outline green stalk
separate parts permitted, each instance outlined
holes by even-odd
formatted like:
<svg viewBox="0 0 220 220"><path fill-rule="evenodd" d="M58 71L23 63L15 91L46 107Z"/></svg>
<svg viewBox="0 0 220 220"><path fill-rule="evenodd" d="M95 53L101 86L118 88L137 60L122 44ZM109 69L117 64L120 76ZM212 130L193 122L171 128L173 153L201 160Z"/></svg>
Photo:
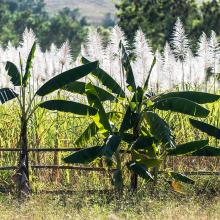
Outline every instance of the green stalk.
<svg viewBox="0 0 220 220"><path fill-rule="evenodd" d="M22 93L21 102L21 113L20 122L21 126L20 135L19 147L21 148L20 158L19 160L18 169L15 176L16 177L16 181L17 183L20 196L23 194L26 195L30 194L29 179L29 168L28 151L27 122L27 116L25 111L26 99L25 91L25 87L22 86L21 89L21 95Z"/></svg>
<svg viewBox="0 0 220 220"><path fill-rule="evenodd" d="M183 61L181 61L182 73L183 74L182 77L182 89L184 92L185 88L185 78L184 67L183 63L184 65Z"/></svg>
<svg viewBox="0 0 220 220"><path fill-rule="evenodd" d="M117 170L121 173L119 173L119 177L118 178L120 182L119 183L116 187L118 188L116 188L119 194L119 196L121 196L123 192L123 180L121 170L122 170L122 166L120 152L120 147L119 147L115 154L116 162L116 166Z"/></svg>
<svg viewBox="0 0 220 220"><path fill-rule="evenodd" d="M59 147L59 120L60 116L59 118L59 113L57 110L56 115L56 119L55 130L56 134L55 141L55 149L58 149ZM59 171L58 169L54 169L53 172L53 178L54 182L58 183L59 181ZM58 151L55 151L54 154L54 165L59 165L59 155ZM61 98L60 91L58 91L57 94L57 99L59 100ZM62 73L64 65L62 63L61 69L61 73Z"/></svg>

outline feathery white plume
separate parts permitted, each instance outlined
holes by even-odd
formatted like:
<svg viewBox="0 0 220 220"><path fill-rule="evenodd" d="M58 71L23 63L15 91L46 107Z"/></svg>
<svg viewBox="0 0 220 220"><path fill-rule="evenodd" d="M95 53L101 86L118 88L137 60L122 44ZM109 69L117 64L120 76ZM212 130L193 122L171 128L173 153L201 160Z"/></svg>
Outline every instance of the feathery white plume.
<svg viewBox="0 0 220 220"><path fill-rule="evenodd" d="M161 55L159 51L157 50L155 54L156 60L156 61L153 71L152 71L149 84L151 89L155 92L159 92L157 91L164 89L162 88L163 78L163 60Z"/></svg>
<svg viewBox="0 0 220 220"><path fill-rule="evenodd" d="M58 56L59 62L61 65L61 71L69 69L69 67L70 67L73 60L73 58L71 52L71 48L69 42L70 41L65 41L67 42L64 42L58 51Z"/></svg>
<svg viewBox="0 0 220 220"><path fill-rule="evenodd" d="M182 74L182 78L181 82L183 91L185 88L185 83L186 79L185 72L184 68L185 68L183 63L185 62L187 55L187 54L189 47L189 41L185 33L185 31L182 23L180 19L181 18L178 18L175 24L172 39L172 45L174 53L176 57L180 62L181 64Z"/></svg>
<svg viewBox="0 0 220 220"><path fill-rule="evenodd" d="M168 42L167 41L164 48L163 57L163 82L164 86L166 89L170 89L173 88L176 82L175 81L175 71L176 61L173 53Z"/></svg>
<svg viewBox="0 0 220 220"><path fill-rule="evenodd" d="M118 55L120 50L119 47L121 41L122 43L127 50L128 50L129 47L128 42L123 31L122 30L117 24L113 29L112 29L110 37L110 42L112 49L113 52L116 57Z"/></svg>
<svg viewBox="0 0 220 220"><path fill-rule="evenodd" d="M216 86L216 80L218 76L217 77L217 73L219 73L220 55L220 45L217 39L216 33L215 33L212 29L211 34L209 41L209 49L210 59L210 63L212 70L213 80L214 90L215 92Z"/></svg>
<svg viewBox="0 0 220 220"><path fill-rule="evenodd" d="M213 31L211 31L211 35L209 41L209 48L210 60L211 64L214 69L218 69L217 68L219 64L220 50L220 45L217 39L216 33Z"/></svg>
<svg viewBox="0 0 220 220"><path fill-rule="evenodd" d="M206 34L203 32L199 39L198 46L197 55L195 59L196 59L196 65L194 66L195 70L195 74L197 79L195 79L196 81L200 83L200 84L206 80L206 75L208 68L212 67L211 66L210 53L209 47L209 43Z"/></svg>
<svg viewBox="0 0 220 220"><path fill-rule="evenodd" d="M206 34L203 32L199 39L197 54L198 59L199 57L199 62L203 63L202 64L203 70L206 71L210 66L210 55L209 44Z"/></svg>
<svg viewBox="0 0 220 220"><path fill-rule="evenodd" d="M146 79L152 63L153 61L154 56L153 58L152 48L150 47L148 42L142 30L138 30L135 37L135 51L136 59L134 65L134 72L135 76L136 84L142 87Z"/></svg>
<svg viewBox="0 0 220 220"><path fill-rule="evenodd" d="M185 31L182 23L180 19L181 18L178 18L175 24L172 39L172 45L174 52L174 53L179 60L183 61L186 59L188 48L189 50L189 41L185 33Z"/></svg>
<svg viewBox="0 0 220 220"><path fill-rule="evenodd" d="M101 64L103 59L104 53L103 44L102 39L100 35L96 29L90 29L89 33L88 34L87 41L85 47L87 51L87 55L90 60L92 61L99 60L99 61Z"/></svg>
<svg viewBox="0 0 220 220"><path fill-rule="evenodd" d="M36 36L33 31L32 29L27 29L27 27L22 35L22 41L19 48L18 49L20 52L22 56L24 62L25 61L26 61L30 51L35 41L36 43L37 41L37 40Z"/></svg>

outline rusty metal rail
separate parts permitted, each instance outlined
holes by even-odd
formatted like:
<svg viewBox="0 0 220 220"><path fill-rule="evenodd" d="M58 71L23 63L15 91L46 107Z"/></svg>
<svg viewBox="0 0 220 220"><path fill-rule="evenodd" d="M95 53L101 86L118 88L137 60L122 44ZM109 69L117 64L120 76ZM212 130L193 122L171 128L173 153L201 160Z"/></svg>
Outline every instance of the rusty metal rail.
<svg viewBox="0 0 220 220"><path fill-rule="evenodd" d="M29 151L27 152L71 152L78 151L86 148L56 148L58 149L52 148L31 148L27 150ZM0 152L20 152L21 150L22 149L16 148L0 148ZM130 153L130 151L128 150L120 150L120 152L126 153Z"/></svg>
<svg viewBox="0 0 220 220"><path fill-rule="evenodd" d="M102 167L84 167L76 166L60 165L30 165L31 169L62 169L60 170L65 169L74 170L89 171L106 172L106 169ZM4 167L0 167L0 171L7 170L16 170L17 168L17 166L6 166ZM116 170L114 169L109 170L112 172Z"/></svg>
<svg viewBox="0 0 220 220"><path fill-rule="evenodd" d="M67 169L72 170L86 171L91 172L93 171L98 172L106 172L106 169L103 167L83 167L79 166L61 165L30 165L31 169L56 169L63 170ZM35 153L42 152L46 152L50 153L59 152L73 152L78 151L83 149L85 148L60 148L56 149L52 148L32 148L27 150L29 151L27 152L37 152ZM199 175L203 176L208 175L212 175L216 176L220 175L220 172L214 171L189 171L185 172L182 172L183 174L188 175ZM22 149L14 148L0 148L0 152L20 152L21 150ZM0 166L0 171L8 171L12 170L12 171L17 169L17 166L2 166L1 168ZM125 150L121 150L122 153L130 153L130 151ZM164 171L162 170L158 172L161 174L168 171ZM109 171L111 172L115 171L115 169L111 169L107 171Z"/></svg>
<svg viewBox="0 0 220 220"><path fill-rule="evenodd" d="M92 172L105 172L107 171L106 169L102 167L81 167L77 166L59 165L30 165L31 169L52 169L69 170L74 170ZM187 172L181 172L182 174L186 175L197 176L195 175L206 176L219 176L220 174L220 172L214 171L189 171ZM17 166L7 166L3 167L0 167L0 171L8 171L12 170L12 171L17 169ZM167 173L167 171L161 171L163 170L159 171L159 174ZM114 169L107 170L113 172L116 170Z"/></svg>

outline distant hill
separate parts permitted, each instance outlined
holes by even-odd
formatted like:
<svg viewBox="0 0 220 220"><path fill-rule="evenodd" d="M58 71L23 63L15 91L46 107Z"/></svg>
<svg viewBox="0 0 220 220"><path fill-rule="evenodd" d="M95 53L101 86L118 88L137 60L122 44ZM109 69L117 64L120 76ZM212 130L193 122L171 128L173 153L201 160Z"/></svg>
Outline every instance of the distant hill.
<svg viewBox="0 0 220 220"><path fill-rule="evenodd" d="M82 15L87 17L90 22L97 24L99 24L107 13L115 14L115 10L114 3L110 0L45 0L45 2L49 11L53 13L55 13L59 10L65 7L74 8L79 8L80 11Z"/></svg>

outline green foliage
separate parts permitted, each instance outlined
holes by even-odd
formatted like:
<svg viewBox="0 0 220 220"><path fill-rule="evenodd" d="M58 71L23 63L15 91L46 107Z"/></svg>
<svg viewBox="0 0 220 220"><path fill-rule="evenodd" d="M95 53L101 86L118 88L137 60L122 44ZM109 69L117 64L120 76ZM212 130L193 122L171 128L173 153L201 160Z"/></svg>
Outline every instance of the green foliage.
<svg viewBox="0 0 220 220"><path fill-rule="evenodd" d="M74 9L72 10L68 8L64 8L56 14L52 16L49 15L49 22L48 20L43 23L44 27L43 28L37 36L40 40L41 46L42 44L43 49L48 48L48 47L52 42L56 44L57 45L61 45L67 38L72 48L74 55L78 55L79 52L81 48L80 47L81 44L85 38L87 33L87 25L88 27L85 17L81 18L78 10ZM33 29L36 33L35 29Z"/></svg>
<svg viewBox="0 0 220 220"><path fill-rule="evenodd" d="M127 54L124 46L121 41L120 44L120 48L122 51L122 56L121 61L123 66L124 66L126 77L126 82L128 86L128 88L130 91L134 91L136 90L136 86L134 77L133 70L132 70L128 55Z"/></svg>
<svg viewBox="0 0 220 220"><path fill-rule="evenodd" d="M63 89L69 92L81 94L85 95L86 93L86 83L82 82L74 82L67 85L68 86L63 87ZM113 95L107 91L99 87L95 86L94 87L95 89L99 95L100 102L101 101L107 101L107 100L111 101L115 101L115 99L116 99L114 95Z"/></svg>
<svg viewBox="0 0 220 220"><path fill-rule="evenodd" d="M32 64L33 62L34 56L36 49L36 43L35 41L28 56L28 58L26 64L25 72L22 80L22 84L25 86L27 86L27 83L31 76L31 73L30 72L32 68Z"/></svg>
<svg viewBox="0 0 220 220"><path fill-rule="evenodd" d="M112 134L114 135L110 135L107 140L102 150L102 155L108 158L111 158L113 155L117 150L121 141L121 137L118 135Z"/></svg>
<svg viewBox="0 0 220 220"><path fill-rule="evenodd" d="M220 139L220 129L216 127L211 125L194 119L190 119L190 122L192 126L209 135L210 136L217 138L215 139ZM220 148L216 147L206 146L203 148L199 149L191 154L193 156L220 156ZM217 141L216 142L217 144Z"/></svg>
<svg viewBox="0 0 220 220"><path fill-rule="evenodd" d="M174 139L171 133L171 130L169 126L158 114L151 112L146 112L144 117L147 123L147 124L150 128L150 132L158 141L163 143L167 148L173 148L175 145Z"/></svg>
<svg viewBox="0 0 220 220"><path fill-rule="evenodd" d="M87 148L79 151L65 158L64 157L64 162L67 163L73 163L71 164L78 163L89 163L96 159L97 157L101 156L102 148L101 146L94 146L96 147Z"/></svg>
<svg viewBox="0 0 220 220"><path fill-rule="evenodd" d="M168 98L182 98L187 99L193 102L195 102L199 104L209 103L209 102L211 103L218 100L220 97L219 95L215 94L206 93L202 92L190 91L183 91L179 92L172 92L163 94L156 99L157 100L162 100Z"/></svg>
<svg viewBox="0 0 220 220"><path fill-rule="evenodd" d="M0 41L6 44L10 40L14 44L18 44L20 40L16 37L21 35L26 28L31 28L35 32L40 44L44 50L49 48L49 46L54 42L57 46L61 46L64 41L68 39L73 49L74 55L78 54L80 50L80 45L85 37L87 32L87 23L84 17L80 17L79 12L77 9L72 10L67 8L63 9L54 15L50 15L47 11L43 0L19 0L21 1L13 0L8 1L4 0L1 0L0 9L0 23L1 27L0 34Z"/></svg>
<svg viewBox="0 0 220 220"><path fill-rule="evenodd" d="M208 145L208 140L201 140L197 141L194 141L182 144L175 146L177 147L173 149L169 149L168 151L168 155L172 155L170 156L177 155L186 155L203 148Z"/></svg>
<svg viewBox="0 0 220 220"><path fill-rule="evenodd" d="M132 148L131 154L132 152L132 160L136 162L135 163L140 165L145 166L145 168L149 170L149 168L159 167L160 163L161 165L162 159L155 157L157 156L153 157L150 157L150 156L147 151L145 154L143 152L134 150Z"/></svg>
<svg viewBox="0 0 220 220"><path fill-rule="evenodd" d="M220 33L219 29L217 28L220 24L220 20L219 19L220 13L219 9L220 5L220 1L218 0L213 0L211 1L203 1L203 3L200 8L202 15L202 21L200 25L200 29L204 28L203 29L204 32L208 32L211 30L216 30L217 35L219 35Z"/></svg>
<svg viewBox="0 0 220 220"><path fill-rule="evenodd" d="M59 111L72 113L80 115L94 115L98 112L97 111L95 108L79 103L71 101L59 100L50 100L39 104L39 107L51 110L55 110Z"/></svg>
<svg viewBox="0 0 220 220"><path fill-rule="evenodd" d="M220 139L220 129L208 124L204 122L199 121L194 119L190 119L190 122L192 126L198 129L203 132L207 133L209 135L214 137L218 139Z"/></svg>
<svg viewBox="0 0 220 220"><path fill-rule="evenodd" d="M136 174L148 181L153 180L153 177L150 172L148 172L145 166L141 164L137 164L136 162L131 162L126 166L128 166L128 170L129 169L132 171Z"/></svg>
<svg viewBox="0 0 220 220"><path fill-rule="evenodd" d="M13 99L17 97L18 95L11 89L7 88L3 88L1 89L0 90L0 98L1 104L5 104L4 103Z"/></svg>
<svg viewBox="0 0 220 220"><path fill-rule="evenodd" d="M136 91L133 95L131 102L126 103L126 109L120 128L120 133L122 133L132 128L137 122L140 119L138 114L136 110L140 109L142 104L143 96L143 91L139 86Z"/></svg>
<svg viewBox="0 0 220 220"><path fill-rule="evenodd" d="M8 61L6 64L5 68L8 73L9 77L10 75L10 80L14 86L21 86L22 81L22 77L18 69L15 64L11 63L13 62Z"/></svg>
<svg viewBox="0 0 220 220"><path fill-rule="evenodd" d="M127 108L121 124L120 129L120 133L123 133L128 130L132 128L133 126L133 125L137 119L137 114L133 112L132 111L131 106L129 105L127 105Z"/></svg>
<svg viewBox="0 0 220 220"><path fill-rule="evenodd" d="M105 86L111 91L116 94L120 96L121 97L125 97L125 93L117 82L107 73L102 69L98 67L96 70L91 73L94 77L95 77ZM85 64L89 63L89 62L86 58L82 57L82 63Z"/></svg>
<svg viewBox="0 0 220 220"><path fill-rule="evenodd" d="M192 153L191 152L191 156L203 156L208 157L213 156L217 157L215 156L220 156L220 149L219 147L215 147L207 146L203 148L196 151Z"/></svg>
<svg viewBox="0 0 220 220"><path fill-rule="evenodd" d="M110 13L107 13L104 18L102 22L102 24L105 28L112 27L116 25L116 20L114 16Z"/></svg>
<svg viewBox="0 0 220 220"><path fill-rule="evenodd" d="M181 113L197 117L207 117L210 111L201 106L196 103L184 98L167 98L165 99L160 100L156 102L155 101L154 107L157 109L168 111L178 112Z"/></svg>
<svg viewBox="0 0 220 220"><path fill-rule="evenodd" d="M132 149L137 150L143 149L145 150L149 150L152 146L154 144L155 140L153 137L145 136L139 136L132 144Z"/></svg>
<svg viewBox="0 0 220 220"><path fill-rule="evenodd" d="M89 125L80 136L79 136L75 142L76 145L82 145L86 143L87 143L87 140L88 142L90 138L96 135L99 129L98 128L95 122L90 123Z"/></svg>
<svg viewBox="0 0 220 220"><path fill-rule="evenodd" d="M169 173L171 177L178 181L190 184L194 184L195 182L195 181L184 175L179 173L173 172L171 172Z"/></svg>
<svg viewBox="0 0 220 220"><path fill-rule="evenodd" d="M112 130L111 126L109 122L108 117L102 104L99 98L99 96L97 92L93 86L92 84L87 84L86 87L86 94L89 102L91 106L99 110L98 111L96 115L95 117L94 115L94 120L97 126L99 127L100 131L104 133L108 131L111 132Z"/></svg>

